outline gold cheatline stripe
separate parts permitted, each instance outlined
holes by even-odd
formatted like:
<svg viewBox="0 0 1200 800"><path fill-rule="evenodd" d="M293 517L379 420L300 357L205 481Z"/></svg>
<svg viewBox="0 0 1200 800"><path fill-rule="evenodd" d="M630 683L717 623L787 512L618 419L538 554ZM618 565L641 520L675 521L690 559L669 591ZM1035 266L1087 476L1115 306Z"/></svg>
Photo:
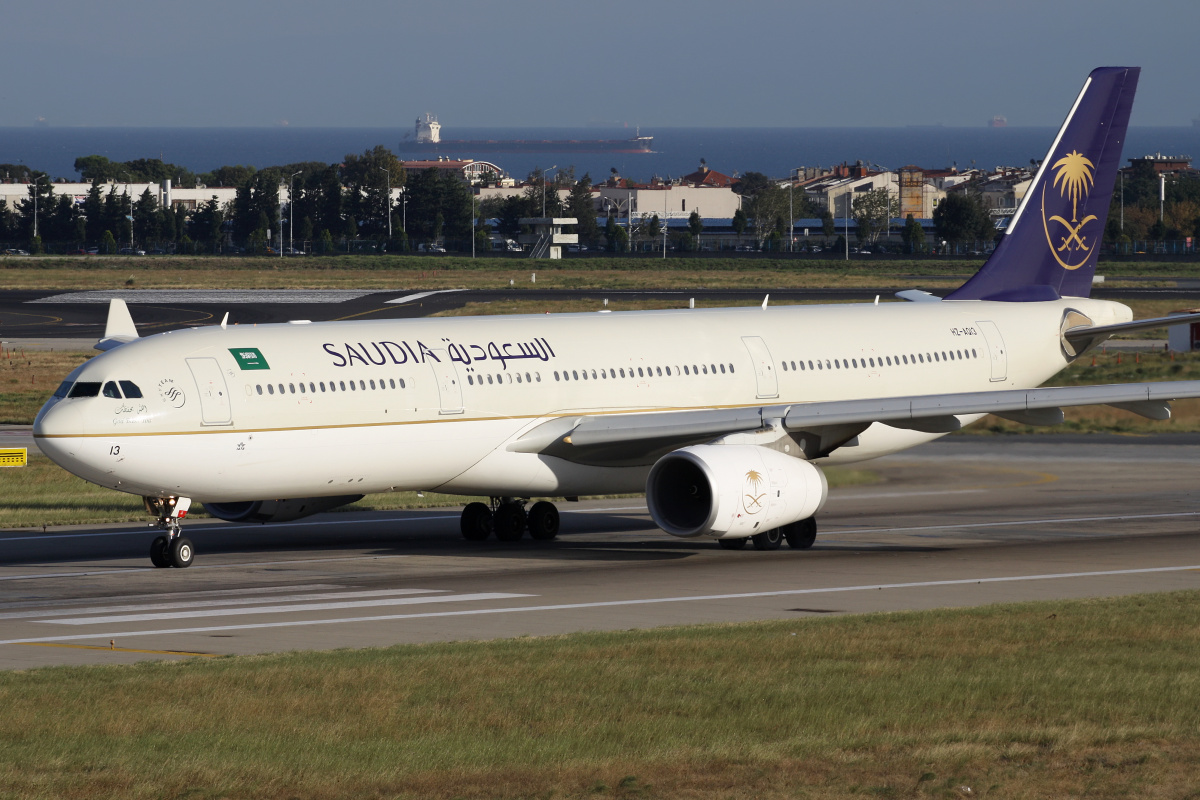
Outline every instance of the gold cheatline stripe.
<svg viewBox="0 0 1200 800"><path fill-rule="evenodd" d="M468 418L464 417L387 422L355 423L351 424L270 428L243 428L227 427L216 429L188 431L160 431L78 434L34 434L34 439L80 438L117 438L155 436L174 436L243 433L287 432L313 430L330 430L375 427L384 427L453 422L459 423L468 422L538 419L554 419L578 416L607 416L642 413L711 410L723 410L745 408L761 408L768 405L798 405L797 403L710 405L695 407L667 407L606 411L600 411Z"/></svg>

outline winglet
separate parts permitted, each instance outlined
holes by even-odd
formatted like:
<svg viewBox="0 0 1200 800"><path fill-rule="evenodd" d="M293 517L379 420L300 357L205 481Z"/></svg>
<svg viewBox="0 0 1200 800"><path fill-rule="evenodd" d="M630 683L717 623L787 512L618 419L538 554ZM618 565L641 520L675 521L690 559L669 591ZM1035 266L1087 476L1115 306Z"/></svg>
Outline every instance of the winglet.
<svg viewBox="0 0 1200 800"><path fill-rule="evenodd" d="M95 346L96 350L106 351L139 338L136 327L125 301L114 297L110 302L109 311L103 338Z"/></svg>

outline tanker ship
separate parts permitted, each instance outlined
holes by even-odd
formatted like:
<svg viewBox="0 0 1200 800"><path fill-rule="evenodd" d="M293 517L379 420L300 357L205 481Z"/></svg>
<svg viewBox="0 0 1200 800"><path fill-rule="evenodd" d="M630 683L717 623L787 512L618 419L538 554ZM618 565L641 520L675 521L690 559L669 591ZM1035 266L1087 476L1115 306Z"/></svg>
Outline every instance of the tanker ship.
<svg viewBox="0 0 1200 800"><path fill-rule="evenodd" d="M443 140L440 135L441 126L434 115L427 113L417 119L412 137L406 136L400 143L399 152L406 152L500 153L513 152L576 153L598 153L603 152L626 153L652 153L653 137L638 134L628 139L594 139L546 140L526 139L504 140Z"/></svg>

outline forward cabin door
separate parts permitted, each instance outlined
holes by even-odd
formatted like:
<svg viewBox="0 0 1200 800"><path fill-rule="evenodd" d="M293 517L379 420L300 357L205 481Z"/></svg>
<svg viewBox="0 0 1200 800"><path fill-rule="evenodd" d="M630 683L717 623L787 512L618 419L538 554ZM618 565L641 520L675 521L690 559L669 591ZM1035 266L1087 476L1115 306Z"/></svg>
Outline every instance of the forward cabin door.
<svg viewBox="0 0 1200 800"><path fill-rule="evenodd" d="M777 377L774 368L772 359L765 341L761 337L753 336L743 336L742 339L750 355L754 366L757 383L757 399L775 398L779 396Z"/></svg>
<svg viewBox="0 0 1200 800"><path fill-rule="evenodd" d="M218 361L214 358L206 357L186 358L187 364L193 375L198 390L201 412L201 425L216 426L232 425L231 406L226 382Z"/></svg>
<svg viewBox="0 0 1200 800"><path fill-rule="evenodd" d="M990 355L991 376L990 381L996 382L1005 380L1007 371L1007 356L1004 341L996 324L990 321L977 321L977 325L987 344Z"/></svg>
<svg viewBox="0 0 1200 800"><path fill-rule="evenodd" d="M459 376L454 363L450 359L446 350L435 350L431 352L436 356L437 360L430 358L427 362L431 366L438 389L441 415L464 414L463 394Z"/></svg>

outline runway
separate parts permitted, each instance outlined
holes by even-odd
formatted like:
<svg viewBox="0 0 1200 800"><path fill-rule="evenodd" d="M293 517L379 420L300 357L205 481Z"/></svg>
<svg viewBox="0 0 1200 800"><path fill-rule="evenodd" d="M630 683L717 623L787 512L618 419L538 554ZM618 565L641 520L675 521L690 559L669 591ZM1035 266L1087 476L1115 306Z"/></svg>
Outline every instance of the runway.
<svg viewBox="0 0 1200 800"><path fill-rule="evenodd" d="M508 300L594 300L600 309L604 300L619 301L667 300L686 308L690 298L709 303L761 302L766 292L760 289L635 290L502 288L482 290L390 291L304 290L137 290L89 291L19 290L0 291L0 342L20 341L22 346L65 347L63 340L73 340L72 349L89 349L103 334L110 297L126 298L141 335L219 323L227 312L230 324L251 325L301 320L398 319L426 316L470 304ZM837 289L770 289L774 302L871 302L876 296L891 300L897 291L913 288L916 282L910 278L904 285ZM1146 299L1173 299L1185 307L1200 301L1200 285L1181 280L1178 287L1094 288L1092 297L1117 300Z"/></svg>
<svg viewBox="0 0 1200 800"><path fill-rule="evenodd" d="M652 526L640 497L561 505L564 532L553 543L467 543L458 536L458 509L403 512L333 513L278 526L238 526L217 521L191 522L186 529L199 550L195 566L186 570L156 570L147 563L151 529L129 525L0 532L0 667L7 668L367 646L775 619L1200 588L1200 465L1195 458L1200 436L1125 437L1056 435L1043 437L955 437L870 463L884 482L835 490L821 515L818 543L809 551L724 551L710 541L679 540Z"/></svg>

